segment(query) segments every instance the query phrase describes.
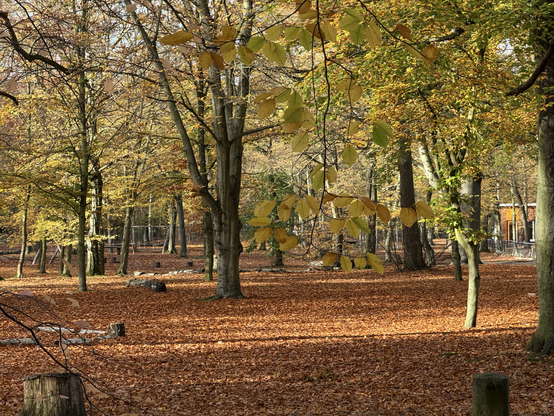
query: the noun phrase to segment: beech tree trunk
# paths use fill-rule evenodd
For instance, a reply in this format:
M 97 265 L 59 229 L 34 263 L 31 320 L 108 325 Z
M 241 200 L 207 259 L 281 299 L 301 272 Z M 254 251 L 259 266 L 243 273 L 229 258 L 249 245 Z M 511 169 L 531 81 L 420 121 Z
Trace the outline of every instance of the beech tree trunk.
M 168 210 L 169 223 L 168 238 L 168 243 L 166 253 L 169 254 L 177 254 L 176 245 L 176 216 L 175 201 L 171 198 Z
M 30 198 L 30 186 L 27 186 L 26 192 L 24 200 L 24 204 L 22 218 L 22 228 L 21 235 L 22 233 L 21 251 L 17 267 L 16 278 L 23 278 L 23 266 L 25 259 L 25 255 L 27 251 L 27 238 L 28 230 L 27 232 L 28 212 L 28 205 Z
M 40 251 L 38 268 L 38 272 L 41 273 L 46 273 L 46 255 L 47 245 L 46 236 L 41 237 L 40 246 Z
M 480 280 L 479 263 L 479 244 L 469 240 L 462 231 L 456 229 L 456 238 L 460 245 L 464 247 L 468 257 L 468 290 L 467 303 L 466 318 L 464 326 L 466 328 L 472 328 L 476 326 L 477 318 Z
M 104 244 L 101 233 L 101 228 L 103 201 L 103 182 L 101 173 L 98 166 L 99 160 L 95 160 L 89 180 L 92 185 L 91 210 L 89 221 L 89 229 L 87 241 L 87 275 L 94 276 L 99 276 L 104 275 L 105 271 L 104 254 Z
M 451 240 L 452 254 L 451 256 L 453 265 L 454 273 L 454 280 L 457 281 L 463 281 L 461 263 L 461 259 L 458 241 L 455 238 Z
M 213 225 L 210 211 L 205 211 L 203 215 L 203 225 L 204 243 L 205 269 L 204 274 L 205 272 L 204 281 L 213 281 L 214 261 L 214 248 Z
M 554 59 L 551 58 L 548 62 L 545 70 L 538 82 L 539 87 L 538 92 L 542 99 L 538 120 L 538 140 L 539 144 L 537 201 L 535 241 L 536 239 L 538 292 L 539 300 L 539 312 L 537 329 L 527 347 L 528 350 L 539 353 L 554 354 L 554 95 L 551 91 L 554 87 Z M 542 26 L 547 33 L 539 33 L 538 50 L 541 57 L 550 46 L 549 42 L 554 34 L 550 20 L 536 23 Z M 544 3 L 552 4 L 552 0 Z
M 184 215 L 183 202 L 182 196 L 181 194 L 176 197 L 176 203 L 178 220 L 179 232 L 180 248 L 179 257 L 187 257 L 188 255 L 187 249 L 186 234 Z
M 399 142 L 398 163 L 398 167 L 400 175 L 400 204 L 401 208 L 410 208 L 414 209 L 415 203 L 415 197 L 413 177 L 412 153 L 410 147 L 410 143 L 402 139 Z M 403 224 L 403 234 L 404 270 L 418 270 L 426 268 L 425 261 L 423 257 L 422 248 L 418 224 L 417 221 L 409 227 Z
M 125 209 L 125 216 L 123 232 L 122 239 L 122 245 L 120 255 L 120 263 L 119 268 L 117 272 L 118 275 L 123 275 L 127 274 L 129 252 L 132 218 L 134 211 L 134 205 L 128 205 Z
M 369 222 L 370 234 L 367 235 L 366 251 L 375 254 L 377 247 L 377 215 L 375 214 L 369 218 Z M 374 166 L 372 163 L 368 163 L 367 180 L 367 186 L 366 186 L 368 197 L 375 203 L 377 203 L 377 191 L 376 182 L 375 178 L 376 174 Z

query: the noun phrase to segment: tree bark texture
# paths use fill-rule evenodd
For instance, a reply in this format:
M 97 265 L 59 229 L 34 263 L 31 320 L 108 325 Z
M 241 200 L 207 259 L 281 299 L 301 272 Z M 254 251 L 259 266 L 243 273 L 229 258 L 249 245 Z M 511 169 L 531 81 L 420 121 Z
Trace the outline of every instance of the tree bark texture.
M 398 163 L 398 167 L 400 175 L 400 204 L 401 208 L 414 208 L 415 204 L 415 195 L 413 177 L 412 153 L 410 147 L 410 143 L 402 139 L 399 140 Z M 423 256 L 418 224 L 417 221 L 409 227 L 403 224 L 403 234 L 404 270 L 418 270 L 427 268 Z
M 554 95 L 552 91 L 554 87 L 554 59 L 550 59 L 543 75 L 539 80 L 539 95 L 543 98 L 538 118 L 538 137 L 539 147 L 536 228 L 535 234 L 539 306 L 539 312 L 537 328 L 527 348 L 533 352 L 550 354 L 554 353 Z M 550 29 L 549 33 L 542 33 L 545 39 L 539 41 L 541 56 L 549 46 L 548 42 L 553 38 L 554 31 Z M 545 27 L 552 27 L 549 22 L 542 22 Z
M 98 165 L 99 161 L 96 160 L 93 166 L 92 174 L 90 176 L 90 182 L 92 185 L 91 210 L 89 221 L 89 228 L 87 242 L 87 275 L 92 276 L 101 276 L 105 274 L 104 251 L 104 243 L 102 239 L 101 230 L 103 199 L 103 182 L 101 173 Z
M 46 273 L 46 255 L 47 245 L 46 236 L 42 236 L 40 243 L 40 251 L 38 268 L 38 272 L 41 273 Z
M 454 271 L 454 280 L 457 281 L 463 281 L 461 263 L 461 259 L 458 241 L 455 238 L 451 240 L 452 253 L 451 257 Z
M 23 266 L 25 259 L 25 255 L 27 251 L 27 236 L 28 232 L 27 228 L 28 216 L 28 206 L 30 198 L 30 186 L 27 186 L 26 192 L 24 200 L 24 204 L 22 216 L 22 229 L 21 234 L 22 238 L 21 247 L 21 251 L 17 267 L 16 278 L 23 278 Z
M 125 216 L 123 232 L 122 239 L 122 245 L 120 255 L 120 263 L 117 275 L 123 275 L 127 274 L 129 252 L 132 217 L 134 212 L 134 206 L 128 205 L 125 209 Z
M 182 196 L 180 193 L 176 198 L 177 215 L 178 219 L 179 233 L 180 246 L 179 257 L 187 257 L 188 255 L 186 237 L 186 232 L 184 215 L 183 202 Z
M 169 224 L 169 228 L 168 233 L 169 233 L 167 250 L 166 253 L 169 254 L 177 254 L 176 245 L 176 218 L 177 214 L 176 209 L 176 201 L 173 199 L 171 199 L 169 205 L 168 210 Z
M 472 328 L 476 326 L 477 318 L 479 294 L 480 283 L 479 260 L 479 243 L 471 242 L 461 230 L 456 230 L 456 237 L 459 244 L 463 246 L 468 256 L 468 288 L 467 303 L 466 318 L 464 326 L 466 328 Z
M 203 224 L 204 246 L 205 265 L 204 266 L 205 272 L 204 281 L 213 281 L 214 261 L 214 247 L 213 226 L 210 211 L 205 211 L 203 215 Z

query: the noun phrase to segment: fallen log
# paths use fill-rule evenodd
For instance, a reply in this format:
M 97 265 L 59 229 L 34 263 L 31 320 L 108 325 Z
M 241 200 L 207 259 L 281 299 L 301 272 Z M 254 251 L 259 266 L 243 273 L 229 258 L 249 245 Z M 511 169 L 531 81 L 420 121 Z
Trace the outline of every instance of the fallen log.
M 131 279 L 126 283 L 126 287 L 137 286 L 145 287 L 149 288 L 155 292 L 165 292 L 167 291 L 165 283 L 163 281 L 152 279 L 153 280 L 143 279 Z

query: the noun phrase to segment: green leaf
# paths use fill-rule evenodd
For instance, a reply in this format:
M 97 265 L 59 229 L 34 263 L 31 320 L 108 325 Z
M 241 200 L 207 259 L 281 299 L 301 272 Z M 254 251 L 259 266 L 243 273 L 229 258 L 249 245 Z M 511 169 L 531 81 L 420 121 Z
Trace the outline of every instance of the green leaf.
M 314 175 L 312 185 L 315 191 L 317 191 L 323 187 L 324 183 L 324 172 L 325 171 L 321 170 Z
M 369 227 L 367 221 L 360 217 L 351 218 L 352 220 L 360 230 L 367 234 L 370 234 L 371 232 Z
M 356 149 L 353 145 L 349 144 L 347 145 L 346 145 L 344 150 L 341 156 L 343 160 L 348 166 L 352 166 L 356 162 L 357 158 L 357 153 Z
M 262 37 L 256 36 L 252 36 L 249 40 L 246 45 L 246 47 L 255 53 L 259 51 L 263 47 L 266 42 L 266 40 Z
M 348 220 L 346 223 L 346 228 L 348 232 L 352 237 L 357 238 L 359 237 L 360 230 L 352 219 L 348 219 Z
M 291 40 L 299 38 L 302 30 L 303 28 L 295 26 L 290 26 L 285 28 L 284 32 L 284 36 L 286 40 Z
M 313 34 L 306 29 L 302 28 L 301 31 L 299 38 L 300 45 L 307 51 L 310 51 L 313 47 L 314 40 L 313 38 Z
M 372 138 L 375 143 L 385 148 L 388 144 L 388 139 L 393 137 L 393 132 L 391 127 L 385 121 L 379 120 L 375 122 L 372 133 Z
M 247 47 L 242 45 L 238 47 L 238 52 L 240 60 L 246 65 L 249 66 L 254 62 L 255 58 L 254 52 Z
M 288 101 L 289 107 L 303 107 L 304 105 L 302 97 L 297 91 L 293 91 L 290 95 Z
M 301 121 L 301 119 L 303 111 L 303 107 L 294 107 L 289 106 L 284 112 L 284 119 L 285 123 L 291 124 L 294 123 Z
M 362 14 L 359 9 L 345 9 L 345 15 L 340 19 L 339 24 L 339 28 L 343 30 L 351 31 L 357 28 L 364 19 Z
M 378 25 L 375 20 L 371 20 L 367 27 L 365 31 L 365 35 L 369 45 L 372 49 L 380 45 L 382 41 L 382 34 L 380 29 Z
M 351 40 L 353 44 L 358 45 L 362 45 L 366 40 L 366 26 L 362 24 L 360 24 L 353 29 L 349 31 Z
M 309 134 L 306 132 L 301 132 L 294 137 L 292 141 L 292 151 L 297 152 L 301 152 L 305 150 L 308 146 L 310 138 Z
M 266 30 L 265 35 L 266 40 L 273 41 L 274 41 L 280 38 L 282 33 L 283 33 L 283 25 L 276 25 Z
M 268 42 L 263 45 L 263 52 L 266 58 L 271 62 L 273 62 L 281 66 L 285 66 L 287 57 L 286 52 L 283 46 L 279 44 L 272 42 Z

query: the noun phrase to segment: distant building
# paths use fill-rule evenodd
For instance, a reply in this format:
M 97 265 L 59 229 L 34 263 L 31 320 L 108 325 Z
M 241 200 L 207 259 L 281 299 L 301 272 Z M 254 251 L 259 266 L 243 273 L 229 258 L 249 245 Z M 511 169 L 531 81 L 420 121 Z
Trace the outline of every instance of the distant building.
M 500 204 L 501 227 L 502 237 L 503 240 L 522 241 L 524 240 L 524 232 L 522 215 L 518 204 L 513 205 L 511 204 Z M 528 222 L 530 223 L 531 237 L 531 241 L 535 241 L 535 225 L 536 203 L 531 203 L 527 205 L 528 213 Z M 515 239 L 514 236 L 514 207 L 516 212 L 515 219 Z

